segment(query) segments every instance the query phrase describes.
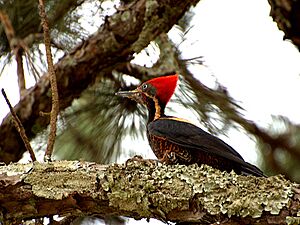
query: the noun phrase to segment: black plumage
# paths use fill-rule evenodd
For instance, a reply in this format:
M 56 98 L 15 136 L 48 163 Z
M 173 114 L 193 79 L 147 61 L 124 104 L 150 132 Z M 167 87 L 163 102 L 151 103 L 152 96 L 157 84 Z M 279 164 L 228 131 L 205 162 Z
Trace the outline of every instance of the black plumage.
M 241 155 L 230 146 L 220 139 L 206 132 L 200 128 L 184 120 L 173 117 L 162 117 L 147 124 L 147 134 L 150 145 L 152 149 L 160 161 L 170 164 L 178 163 L 187 165 L 195 163 L 200 164 L 206 164 L 218 169 L 230 172 L 232 170 L 239 174 L 263 176 L 263 172 L 255 166 L 244 161 Z

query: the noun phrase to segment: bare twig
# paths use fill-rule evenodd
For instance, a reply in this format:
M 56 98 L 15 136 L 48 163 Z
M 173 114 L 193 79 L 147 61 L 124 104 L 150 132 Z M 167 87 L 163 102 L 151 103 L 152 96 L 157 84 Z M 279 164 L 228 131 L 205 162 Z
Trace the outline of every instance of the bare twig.
M 51 160 L 51 156 L 53 151 L 55 141 L 56 133 L 56 126 L 57 118 L 59 110 L 59 101 L 57 85 L 55 72 L 54 69 L 50 45 L 50 38 L 48 21 L 47 16 L 45 10 L 44 0 L 39 0 L 39 13 L 42 21 L 42 25 L 44 33 L 44 41 L 45 45 L 46 53 L 48 68 L 48 72 L 50 76 L 50 80 L 52 95 L 52 107 L 50 119 L 50 132 L 46 150 L 44 158 L 45 162 Z
M 3 97 L 4 95 L 5 100 L 9 107 L 10 111 L 11 112 L 14 124 L 22 139 L 25 145 L 25 146 L 29 153 L 32 160 L 32 161 L 36 161 L 36 158 L 34 152 L 26 135 L 25 129 L 24 128 L 21 122 L 18 117 L 9 101 L 9 100 L 3 88 L 1 90 Z
M 22 41 L 17 38 L 16 38 L 14 30 L 10 20 L 8 16 L 5 12 L 0 10 L 0 21 L 1 21 L 4 28 L 5 33 L 10 45 L 11 50 L 13 51 L 16 58 L 17 66 L 17 74 L 18 78 L 19 92 L 21 98 L 23 96 L 26 89 L 25 84 L 25 79 L 23 65 L 23 58 L 22 60 L 23 52 Z

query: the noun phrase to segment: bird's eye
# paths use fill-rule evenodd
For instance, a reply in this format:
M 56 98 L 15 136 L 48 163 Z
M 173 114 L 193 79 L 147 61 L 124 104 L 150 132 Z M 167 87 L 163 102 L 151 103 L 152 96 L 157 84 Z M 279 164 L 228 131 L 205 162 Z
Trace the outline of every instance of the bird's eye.
M 146 90 L 148 87 L 148 85 L 147 84 L 143 84 L 142 86 L 142 90 Z

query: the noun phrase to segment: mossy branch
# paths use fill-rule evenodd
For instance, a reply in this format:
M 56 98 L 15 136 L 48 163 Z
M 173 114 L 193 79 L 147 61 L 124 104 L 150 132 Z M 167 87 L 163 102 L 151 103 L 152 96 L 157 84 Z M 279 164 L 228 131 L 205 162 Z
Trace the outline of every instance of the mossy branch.
M 280 176 L 265 178 L 260 178 L 249 176 L 240 176 L 233 173 L 221 172 L 208 166 L 199 167 L 195 165 L 188 166 L 178 165 L 170 166 L 162 165 L 158 166 L 147 160 L 138 161 L 132 160 L 124 165 L 115 164 L 109 165 L 100 165 L 93 163 L 74 161 L 64 161 L 41 164 L 37 162 L 23 165 L 15 164 L 0 167 L 0 206 L 2 210 L 2 220 L 6 223 L 41 217 L 54 215 L 67 216 L 77 216 L 97 214 L 101 217 L 112 215 L 129 216 L 137 219 L 144 218 L 156 218 L 163 221 L 182 222 L 194 222 L 204 224 L 218 223 L 235 224 L 285 224 L 289 221 L 297 220 L 300 215 L 300 192 L 299 185 L 294 184 Z

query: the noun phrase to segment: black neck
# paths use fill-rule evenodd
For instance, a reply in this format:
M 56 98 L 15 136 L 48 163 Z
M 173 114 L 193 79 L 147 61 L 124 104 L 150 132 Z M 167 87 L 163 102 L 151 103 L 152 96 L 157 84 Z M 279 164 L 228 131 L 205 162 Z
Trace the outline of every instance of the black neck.
M 151 98 L 149 98 L 148 102 L 147 100 L 148 116 L 148 123 L 152 122 L 153 120 L 158 118 L 164 116 L 165 104 L 163 104 L 157 100 L 155 100 Z M 155 101 L 157 101 L 157 104 L 155 104 Z

